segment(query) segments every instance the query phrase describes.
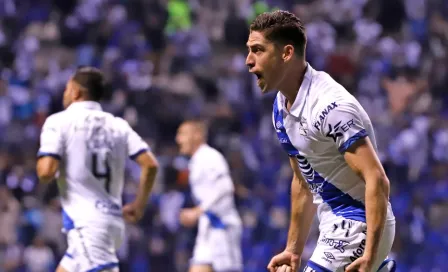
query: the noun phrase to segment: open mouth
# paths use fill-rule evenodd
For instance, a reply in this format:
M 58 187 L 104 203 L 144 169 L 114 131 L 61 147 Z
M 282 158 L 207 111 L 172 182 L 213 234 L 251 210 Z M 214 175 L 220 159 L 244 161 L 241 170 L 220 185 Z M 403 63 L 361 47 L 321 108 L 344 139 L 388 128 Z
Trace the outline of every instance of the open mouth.
M 260 72 L 254 72 L 254 73 L 258 80 L 262 79 L 262 76 Z

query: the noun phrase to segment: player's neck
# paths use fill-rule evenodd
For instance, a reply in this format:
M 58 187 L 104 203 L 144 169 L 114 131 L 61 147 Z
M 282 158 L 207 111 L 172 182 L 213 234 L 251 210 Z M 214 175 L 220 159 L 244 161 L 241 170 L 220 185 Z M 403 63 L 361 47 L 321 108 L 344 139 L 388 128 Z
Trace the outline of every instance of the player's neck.
M 279 89 L 279 90 L 286 98 L 290 107 L 293 104 L 296 98 L 303 80 L 305 73 L 307 65 L 305 61 L 301 61 L 296 64 L 291 65 L 291 68 L 286 70 L 287 71 L 285 74 L 284 79 Z
M 193 147 L 192 151 L 193 150 L 191 154 L 192 157 L 204 143 L 205 144 L 204 142 L 201 142 L 197 144 Z

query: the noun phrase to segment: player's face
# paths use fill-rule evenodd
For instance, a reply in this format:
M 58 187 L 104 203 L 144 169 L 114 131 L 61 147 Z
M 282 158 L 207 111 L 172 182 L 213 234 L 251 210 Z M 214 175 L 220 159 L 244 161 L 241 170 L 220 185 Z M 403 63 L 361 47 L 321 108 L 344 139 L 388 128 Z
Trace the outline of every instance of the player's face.
M 180 153 L 186 155 L 190 155 L 194 152 L 194 148 L 196 144 L 196 132 L 193 125 L 188 123 L 183 123 L 178 129 L 176 137 L 176 141 L 179 147 L 180 151 Z
M 66 108 L 72 104 L 73 100 L 73 91 L 74 87 L 72 81 L 73 80 L 69 80 L 66 85 L 66 87 L 64 91 L 63 98 L 63 104 L 64 108 Z
M 282 52 L 270 41 L 266 40 L 262 32 L 255 31 L 251 31 L 248 39 L 247 46 L 249 51 L 246 60 L 246 64 L 249 68 L 249 72 L 255 74 L 257 77 L 257 83 L 264 94 L 271 90 L 277 89 L 281 80 L 282 68 Z
M 74 102 L 75 102 L 81 98 L 81 92 L 79 89 L 79 88 L 76 83 L 74 83 L 71 79 L 67 82 L 66 87 L 63 96 L 63 104 L 64 108 L 66 108 L 72 104 Z

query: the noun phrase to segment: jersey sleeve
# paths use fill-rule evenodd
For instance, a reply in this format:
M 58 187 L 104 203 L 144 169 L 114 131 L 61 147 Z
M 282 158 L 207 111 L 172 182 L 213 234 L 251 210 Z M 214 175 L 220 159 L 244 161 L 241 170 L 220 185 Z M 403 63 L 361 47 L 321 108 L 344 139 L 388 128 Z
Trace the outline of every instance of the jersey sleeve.
M 360 107 L 353 102 L 333 102 L 324 108 L 318 111 L 315 123 L 321 123 L 320 130 L 321 136 L 334 143 L 337 147 L 340 153 L 344 153 L 351 146 L 360 139 L 367 137 L 368 134 L 364 126 Z
M 134 160 L 141 154 L 150 150 L 148 144 L 131 128 L 127 122 L 123 120 L 126 124 L 127 134 L 127 144 L 128 156 L 133 160 Z
M 46 120 L 42 128 L 40 139 L 40 147 L 38 153 L 38 158 L 44 157 L 46 156 L 50 156 L 56 159 L 60 160 L 63 152 L 63 140 L 61 127 L 61 123 L 58 122 L 58 119 L 53 116 L 49 116 Z

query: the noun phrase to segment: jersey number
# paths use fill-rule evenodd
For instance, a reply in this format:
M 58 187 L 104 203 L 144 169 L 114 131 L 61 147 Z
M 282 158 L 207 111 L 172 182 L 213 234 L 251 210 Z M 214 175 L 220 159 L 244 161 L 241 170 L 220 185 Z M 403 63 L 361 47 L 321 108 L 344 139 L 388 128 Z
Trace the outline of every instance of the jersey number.
M 92 156 L 92 172 L 95 177 L 99 179 L 104 179 L 105 181 L 105 188 L 108 193 L 110 192 L 110 188 L 111 174 L 110 167 L 107 161 L 107 159 L 103 154 L 93 153 Z M 99 169 L 103 168 L 105 172 L 101 172 Z

